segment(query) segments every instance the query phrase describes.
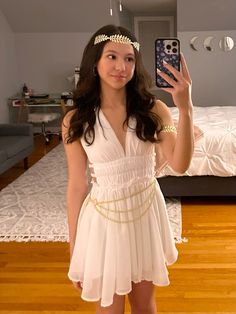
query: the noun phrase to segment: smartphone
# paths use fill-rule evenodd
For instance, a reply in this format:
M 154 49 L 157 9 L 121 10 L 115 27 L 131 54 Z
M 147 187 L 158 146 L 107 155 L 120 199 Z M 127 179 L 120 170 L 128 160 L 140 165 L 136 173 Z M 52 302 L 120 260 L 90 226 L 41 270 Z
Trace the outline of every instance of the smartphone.
M 172 73 L 165 68 L 163 62 L 163 60 L 170 64 L 176 69 L 180 72 L 180 41 L 176 38 L 159 38 L 155 40 L 155 70 L 158 68 L 163 72 L 167 73 L 170 77 L 176 80 Z M 168 83 L 155 71 L 156 72 L 156 85 L 163 88 L 168 87 L 173 87 Z

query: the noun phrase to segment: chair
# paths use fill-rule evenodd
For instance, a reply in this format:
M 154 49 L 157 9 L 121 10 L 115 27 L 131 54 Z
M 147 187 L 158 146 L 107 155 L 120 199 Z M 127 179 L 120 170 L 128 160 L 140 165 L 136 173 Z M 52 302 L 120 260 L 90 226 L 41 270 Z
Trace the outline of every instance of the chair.
M 61 118 L 61 114 L 59 113 L 53 112 L 43 113 L 37 112 L 33 112 L 35 113 L 29 113 L 28 116 L 28 123 L 36 124 L 40 124 L 41 126 L 41 133 L 39 134 L 43 134 L 45 141 L 45 143 L 46 145 L 50 143 L 51 136 L 54 134 L 59 136 L 59 140 L 61 137 L 61 132 L 59 131 L 55 132 L 49 131 L 46 130 L 46 124 L 51 123 L 49 122 L 55 121 Z

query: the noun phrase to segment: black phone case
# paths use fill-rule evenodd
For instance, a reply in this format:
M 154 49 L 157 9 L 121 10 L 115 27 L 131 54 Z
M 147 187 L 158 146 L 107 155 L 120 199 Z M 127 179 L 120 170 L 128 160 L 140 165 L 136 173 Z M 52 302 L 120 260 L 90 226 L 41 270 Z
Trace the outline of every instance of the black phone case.
M 178 39 L 176 38 L 158 38 L 155 42 L 155 70 L 157 68 L 166 73 L 172 78 L 176 80 L 172 73 L 165 68 L 163 62 L 163 60 L 172 65 L 176 70 L 180 71 L 180 43 Z M 156 85 L 163 88 L 168 87 L 173 87 L 168 83 L 155 71 L 156 73 Z

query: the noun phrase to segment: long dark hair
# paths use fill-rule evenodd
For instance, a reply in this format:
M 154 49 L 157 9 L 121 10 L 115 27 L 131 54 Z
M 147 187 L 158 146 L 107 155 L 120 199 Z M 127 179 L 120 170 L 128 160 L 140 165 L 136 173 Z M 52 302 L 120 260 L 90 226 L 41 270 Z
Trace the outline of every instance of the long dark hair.
M 100 82 L 99 75 L 96 75 L 96 66 L 101 57 L 105 45 L 107 41 L 94 45 L 95 36 L 103 34 L 109 36 L 116 34 L 127 36 L 133 42 L 137 41 L 134 35 L 124 28 L 120 26 L 111 25 L 107 25 L 98 30 L 91 38 L 84 50 L 80 68 L 80 73 L 79 80 L 73 94 L 74 105 L 72 108 L 74 112 L 70 120 L 66 142 L 70 143 L 83 136 L 87 144 L 91 145 L 95 138 L 94 126 L 96 121 L 96 110 L 100 108 L 101 101 L 100 96 Z M 123 124 L 128 122 L 131 116 L 136 119 L 136 134 L 139 139 L 143 141 L 157 142 L 156 134 L 160 133 L 161 127 L 161 120 L 156 114 L 151 111 L 155 103 L 155 96 L 151 94 L 148 90 L 152 85 L 152 80 L 150 76 L 144 68 L 140 53 L 134 47 L 135 59 L 135 68 L 133 78 L 126 84 L 126 119 Z

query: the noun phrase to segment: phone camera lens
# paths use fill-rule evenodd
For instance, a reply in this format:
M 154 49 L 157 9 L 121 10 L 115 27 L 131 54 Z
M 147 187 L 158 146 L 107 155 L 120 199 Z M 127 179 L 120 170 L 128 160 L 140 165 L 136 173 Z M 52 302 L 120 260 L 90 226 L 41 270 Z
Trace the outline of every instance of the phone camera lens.
M 174 41 L 173 44 L 173 46 L 177 46 L 177 42 Z
M 169 51 L 171 49 L 171 45 L 168 44 L 166 47 Z
M 177 49 L 175 48 L 172 49 L 173 53 L 177 53 Z

